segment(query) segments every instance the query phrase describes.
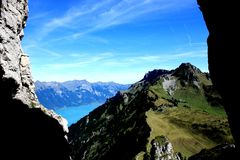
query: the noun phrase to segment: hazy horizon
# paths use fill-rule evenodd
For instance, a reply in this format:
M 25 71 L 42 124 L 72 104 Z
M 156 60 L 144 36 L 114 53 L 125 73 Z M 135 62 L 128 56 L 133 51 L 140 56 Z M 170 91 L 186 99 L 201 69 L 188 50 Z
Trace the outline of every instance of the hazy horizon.
M 38 81 L 46 83 L 53 82 L 57 82 L 61 83 L 69 81 L 87 81 L 91 83 L 112 83 L 127 84 L 125 85 L 129 84 L 133 84 L 139 81 L 144 78 L 145 74 L 147 74 L 146 72 L 140 79 L 135 82 L 131 83 L 121 83 L 113 81 L 90 81 L 86 79 L 76 79 L 62 80 L 64 81 L 58 80 L 44 81 L 39 80 L 35 80 L 35 82 Z M 209 73 L 209 71 L 204 71 L 200 70 L 203 72 Z M 171 69 L 175 69 L 177 68 L 173 68 Z M 160 67 L 159 69 L 161 69 Z M 170 72 L 170 69 L 169 70 Z
M 208 72 L 207 55 L 207 46 L 206 41 L 208 33 L 200 11 L 196 2 L 191 0 L 184 0 L 180 2 L 176 0 L 162 1 L 164 0 L 131 0 L 127 1 L 121 0 L 95 0 L 90 2 L 86 0 L 70 1 L 58 0 L 29 0 L 29 16 L 23 42 L 23 50 L 30 56 L 33 78 L 40 81 L 54 81 L 61 82 L 71 80 L 81 80 L 85 79 L 90 82 L 95 82 L 99 81 L 106 82 L 112 81 L 117 83 L 126 84 L 131 84 L 140 80 L 149 71 L 156 69 L 174 69 L 182 63 L 189 62 L 196 66 L 204 72 Z

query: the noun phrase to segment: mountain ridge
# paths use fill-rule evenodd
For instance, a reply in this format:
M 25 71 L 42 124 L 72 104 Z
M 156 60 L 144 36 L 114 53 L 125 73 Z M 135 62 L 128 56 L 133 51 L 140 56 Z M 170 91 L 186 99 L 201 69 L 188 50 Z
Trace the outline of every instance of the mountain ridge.
M 198 69 L 190 64 L 184 63 L 174 70 L 169 71 L 163 70 L 155 70 L 146 74 L 143 79 L 133 85 L 126 91 L 119 92 L 105 103 L 94 110 L 77 122 L 69 127 L 70 131 L 68 135 L 72 149 L 72 156 L 74 160 L 80 158 L 88 160 L 101 159 L 107 160 L 114 159 L 132 159 L 137 157 L 145 160 L 144 157 L 154 157 L 151 147 L 151 141 L 160 136 L 166 136 L 172 142 L 176 152 L 180 152 L 185 156 L 189 157 L 204 148 L 210 148 L 220 143 L 231 142 L 232 138 L 228 126 L 226 115 L 220 102 L 213 105 L 207 99 L 205 95 L 210 92 L 205 90 L 204 87 L 213 86 L 207 74 L 203 73 Z M 183 69 L 186 72 L 178 72 Z

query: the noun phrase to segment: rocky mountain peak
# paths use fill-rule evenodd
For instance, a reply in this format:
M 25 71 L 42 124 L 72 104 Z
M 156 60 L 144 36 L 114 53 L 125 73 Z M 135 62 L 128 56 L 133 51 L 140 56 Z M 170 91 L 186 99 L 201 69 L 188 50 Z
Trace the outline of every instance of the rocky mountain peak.
M 144 77 L 141 81 L 145 81 L 148 82 L 153 83 L 159 79 L 161 77 L 167 76 L 171 75 L 183 80 L 187 81 L 188 82 L 198 81 L 198 78 L 199 74 L 203 74 L 200 69 L 199 69 L 195 66 L 190 63 L 182 63 L 179 67 L 174 70 L 168 71 L 170 70 L 159 69 L 155 69 L 152 71 L 148 71 L 150 72 L 146 73 Z M 209 75 L 204 75 L 207 76 Z
M 74 91 L 75 91 L 80 88 L 80 89 L 84 89 L 92 91 L 91 84 L 86 80 L 73 80 L 71 81 L 67 81 L 62 83 L 61 85 L 69 90 Z
M 182 74 L 182 72 L 188 72 L 194 74 L 201 73 L 200 69 L 190 63 L 183 63 L 175 70 L 174 74 Z
M 149 72 L 146 74 L 145 75 L 143 79 L 140 81 L 146 80 L 144 81 L 152 82 L 156 80 L 156 79 L 162 75 L 170 73 L 170 71 L 162 69 L 154 69 L 154 70 Z
M 193 65 L 189 63 L 183 63 L 174 71 L 173 75 L 180 78 L 180 79 L 185 80 L 189 82 L 198 81 L 198 74 L 199 74 L 203 73 L 199 70 L 201 69 L 199 69 Z

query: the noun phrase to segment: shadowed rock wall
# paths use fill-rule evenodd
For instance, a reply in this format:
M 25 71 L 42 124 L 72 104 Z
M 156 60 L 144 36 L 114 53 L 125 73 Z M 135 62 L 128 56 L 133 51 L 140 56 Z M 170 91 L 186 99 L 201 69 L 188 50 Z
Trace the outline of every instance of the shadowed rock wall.
M 221 95 L 223 99 L 225 108 L 228 118 L 234 139 L 239 152 L 240 142 L 240 128 L 239 95 L 239 81 L 237 77 L 236 77 L 239 71 L 239 59 L 237 58 L 239 53 L 239 25 L 236 23 L 239 21 L 239 17 L 237 13 L 237 2 L 230 1 L 212 0 L 198 0 L 198 3 L 203 14 L 203 16 L 209 31 L 209 36 L 207 40 L 208 46 L 208 55 L 209 67 L 210 75 L 214 85 Z
M 34 86 L 29 65 L 29 57 L 23 53 L 21 46 L 21 40 L 23 37 L 23 28 L 25 27 L 28 14 L 28 0 L 1 0 L 0 3 L 0 99 L 2 127 L 1 128 L 1 152 L 0 159 L 29 159 L 33 160 L 40 159 L 44 160 L 51 159 L 65 160 L 69 159 L 69 152 L 68 143 L 66 137 L 66 133 L 68 132 L 66 120 L 40 105 L 34 91 Z

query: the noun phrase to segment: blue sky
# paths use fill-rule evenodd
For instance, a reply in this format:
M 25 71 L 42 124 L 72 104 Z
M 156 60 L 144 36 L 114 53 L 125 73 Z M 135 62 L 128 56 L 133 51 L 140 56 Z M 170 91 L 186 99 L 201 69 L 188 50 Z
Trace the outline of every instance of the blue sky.
M 207 60 L 207 51 L 206 40 L 208 33 L 200 11 L 195 0 L 93 0 L 29 0 L 29 17 L 25 31 L 25 36 L 22 43 L 24 51 L 30 56 L 32 72 L 34 80 L 47 81 L 63 81 L 77 79 L 85 79 L 92 82 L 101 81 L 113 81 L 121 83 L 132 83 L 141 79 L 146 72 L 155 69 L 174 69 L 183 62 L 189 62 L 197 66 L 203 71 L 208 71 Z

